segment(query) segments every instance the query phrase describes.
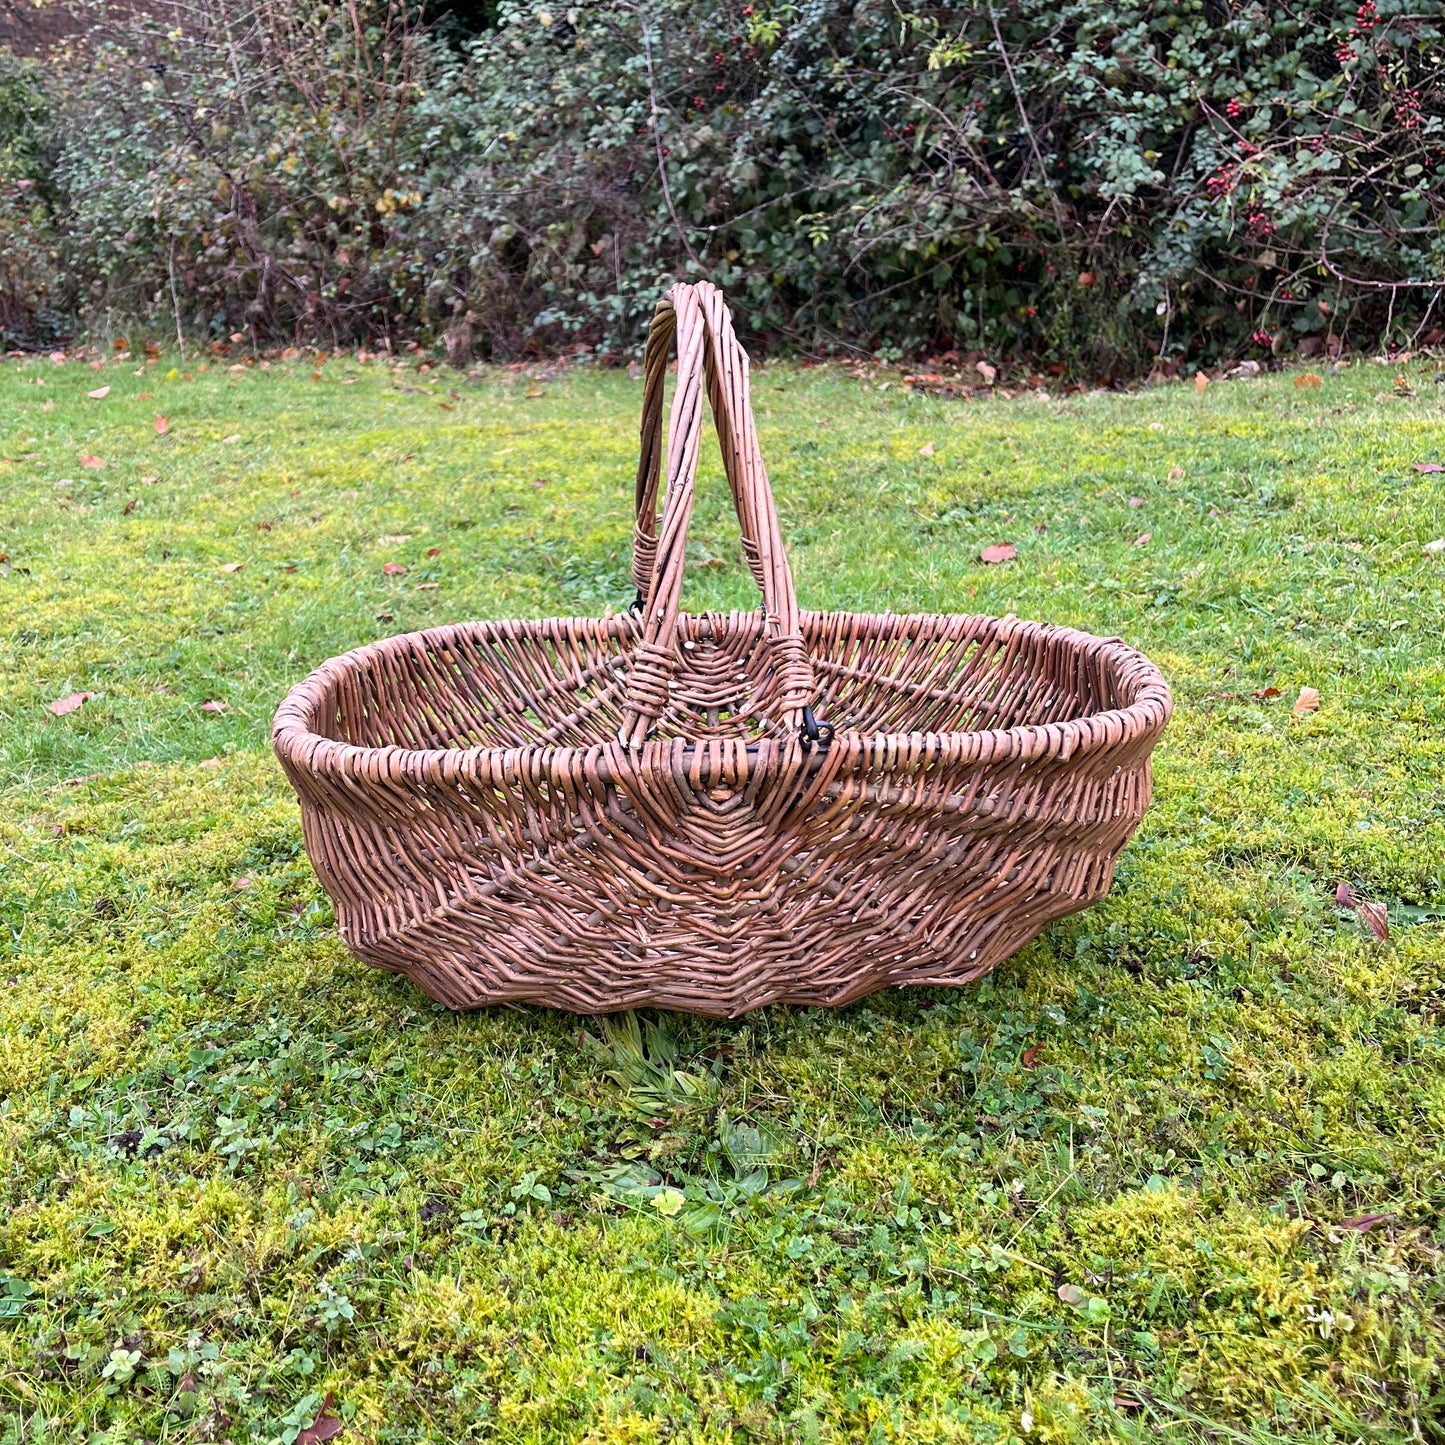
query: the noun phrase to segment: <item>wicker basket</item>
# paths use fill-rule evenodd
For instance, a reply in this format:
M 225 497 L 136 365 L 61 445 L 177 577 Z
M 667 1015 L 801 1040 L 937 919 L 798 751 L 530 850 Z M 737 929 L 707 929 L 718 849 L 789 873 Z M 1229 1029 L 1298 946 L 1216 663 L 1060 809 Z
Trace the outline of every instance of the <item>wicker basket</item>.
M 648 1005 L 730 1017 L 775 1001 L 838 1006 L 889 984 L 962 984 L 987 972 L 1051 922 L 1100 898 L 1150 796 L 1150 753 L 1171 713 L 1171 696 L 1157 668 L 1122 642 L 1004 617 L 799 612 L 750 410 L 747 363 L 719 291 L 678 284 L 659 308 L 648 338 L 634 559 L 640 616 L 465 623 L 387 639 L 329 661 L 288 694 L 274 721 L 274 747 L 301 801 L 306 845 L 349 946 L 366 962 L 402 973 L 454 1009 L 519 1000 L 593 1014 Z M 707 391 L 762 611 L 692 616 L 678 611 L 684 554 Z M 679 358 L 666 455 L 665 509 L 658 529 L 664 379 L 674 330 Z

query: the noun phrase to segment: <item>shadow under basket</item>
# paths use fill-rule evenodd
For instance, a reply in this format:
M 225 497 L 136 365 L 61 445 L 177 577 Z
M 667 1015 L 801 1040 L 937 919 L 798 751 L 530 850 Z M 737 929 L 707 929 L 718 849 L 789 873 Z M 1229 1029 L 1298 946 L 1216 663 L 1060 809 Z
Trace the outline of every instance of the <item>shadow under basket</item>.
M 799 612 L 747 404 L 747 368 L 718 292 L 705 285 L 673 288 L 649 337 L 635 567 L 642 616 L 458 624 L 380 641 L 327 662 L 290 693 L 275 718 L 274 748 L 301 801 L 307 853 L 335 906 L 342 938 L 363 961 L 404 974 L 451 1008 L 524 1001 L 593 1014 L 649 1005 L 728 1017 L 774 1002 L 838 1006 L 889 984 L 962 984 L 985 974 L 1051 922 L 1100 899 L 1150 797 L 1150 754 L 1171 713 L 1170 691 L 1153 663 L 1123 643 L 1049 625 L 977 616 Z M 704 388 L 712 404 L 749 560 L 765 604 L 755 613 L 689 615 L 677 609 Z M 657 523 L 662 378 L 674 328 L 680 353 L 661 530 Z

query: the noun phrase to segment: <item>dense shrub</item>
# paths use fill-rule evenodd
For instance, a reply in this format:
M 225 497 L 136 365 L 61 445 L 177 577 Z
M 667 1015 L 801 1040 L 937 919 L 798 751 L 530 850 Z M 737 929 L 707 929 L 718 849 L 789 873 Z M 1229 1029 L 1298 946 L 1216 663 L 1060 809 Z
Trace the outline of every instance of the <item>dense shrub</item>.
M 0 243 L 11 290 L 91 328 L 141 321 L 196 336 L 341 342 L 413 335 L 495 353 L 573 340 L 604 351 L 634 346 L 657 291 L 672 276 L 706 272 L 735 295 L 757 340 L 818 350 L 955 348 L 1026 357 L 1097 376 L 1216 358 L 1220 353 L 1430 336 L 1445 268 L 1441 5 L 1374 0 L 1354 6 L 1182 0 L 896 5 L 890 0 L 675 0 L 471 6 L 475 34 L 453 16 L 434 30 L 400 0 L 350 7 L 264 0 L 188 0 L 97 30 L 34 102 L 35 71 L 0 70 Z

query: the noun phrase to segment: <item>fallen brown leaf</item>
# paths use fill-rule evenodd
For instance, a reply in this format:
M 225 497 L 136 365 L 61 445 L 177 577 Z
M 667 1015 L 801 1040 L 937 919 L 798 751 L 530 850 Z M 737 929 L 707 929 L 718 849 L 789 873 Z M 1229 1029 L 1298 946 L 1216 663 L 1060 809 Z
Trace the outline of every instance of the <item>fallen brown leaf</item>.
M 388 562 L 384 564 L 382 569 L 384 574 L 389 576 L 405 574 L 409 569 L 403 564 L 395 562 Z
M 213 714 L 223 714 L 229 710 L 229 703 L 219 700 L 208 699 L 199 704 L 199 710 Z
M 133 498 L 128 500 L 122 510 L 122 515 L 129 515 L 134 511 L 137 505 L 137 500 Z
M 220 569 L 221 572 L 231 574 L 239 572 L 244 566 L 244 562 L 234 562 L 223 564 Z
M 1135 497 L 1128 498 L 1128 505 L 1132 508 L 1136 508 L 1144 506 L 1145 502 L 1143 498 Z
M 1206 390 L 1209 384 L 1209 378 L 1203 371 L 1196 373 L 1195 380 L 1195 389 L 1197 394 L 1203 394 Z
M 997 375 L 997 369 L 989 363 L 979 360 L 974 366 L 986 386 L 993 386 Z
M 87 392 L 87 396 L 91 399 L 103 399 L 108 396 L 111 388 L 107 385 Z
M 421 591 L 438 590 L 441 584 L 434 582 L 417 584 L 415 590 Z
M 1080 287 L 1087 289 L 1094 287 L 1097 281 L 1096 273 L 1087 270 L 1079 272 L 1078 283 Z
M 1390 933 L 1387 906 L 1382 903 L 1360 899 L 1355 908 L 1356 916 L 1366 926 L 1377 941 L 1383 942 L 1389 939 Z
M 1011 542 L 986 546 L 979 554 L 979 560 L 986 564 L 998 564 L 1014 560 L 1017 556 L 1017 546 Z
M 1435 474 L 1445 473 L 1445 465 L 1433 462 L 1413 464 L 1413 470 L 1418 473 L 1430 475 Z
M 91 455 L 81 455 L 79 459 L 79 463 L 81 467 L 91 469 L 100 469 L 105 465 L 104 461 L 100 457 Z
M 1269 686 L 1253 692 L 1251 695 L 1256 698 L 1266 699 L 1278 697 L 1282 695 L 1281 690 L 1273 686 Z
M 55 700 L 47 704 L 47 710 L 57 717 L 63 717 L 78 710 L 83 704 L 97 696 L 93 691 L 76 692 Z
M 1293 712 L 1298 715 L 1319 710 L 1321 701 L 1319 690 L 1313 687 L 1302 686 L 1298 697 L 1293 706 Z
M 1378 1213 L 1366 1213 L 1339 1221 L 1338 1228 L 1354 1232 L 1365 1233 L 1390 1220 L 1391 1216 Z
M 539 477 L 532 480 L 531 485 L 535 488 L 541 488 L 549 484 L 549 479 L 544 477 Z
M 925 457 L 932 457 L 935 453 L 935 449 L 931 441 L 919 448 L 918 455 Z
M 223 444 L 229 445 L 233 445 L 241 441 L 241 434 L 238 433 L 229 435 L 223 439 Z
M 1299 389 L 1318 389 L 1323 385 L 1323 379 L 1319 375 L 1311 372 L 1307 372 L 1295 377 L 1294 386 Z
M 1185 474 L 1182 467 L 1176 465 L 1170 468 L 1168 475 L 1168 480 L 1174 482 L 1182 480 Z
M 1036 1065 L 1040 1046 L 1036 1044 L 1030 1046 L 1024 1050 L 1020 1060 L 1025 1069 L 1033 1069 Z
M 1146 545 L 1152 540 L 1152 532 L 1145 532 L 1134 539 L 1133 546 L 1140 547 Z
M 343 1422 L 332 1413 L 333 1396 L 328 1394 L 323 1403 L 321 1411 L 317 1414 L 312 1425 L 300 1431 L 296 1437 L 296 1445 L 323 1445 L 341 1433 L 343 1429 Z
M 439 556 L 441 552 L 440 547 L 433 546 L 427 549 L 425 555 L 429 558 L 433 558 Z
M 163 436 L 168 434 L 169 426 L 168 416 L 164 414 L 156 414 L 155 419 L 155 431 L 158 436 Z
M 1354 912 L 1359 920 L 1378 941 L 1385 942 L 1389 937 L 1388 911 L 1385 905 L 1363 899 L 1350 884 L 1342 882 L 1338 885 L 1335 897 L 1337 906 Z

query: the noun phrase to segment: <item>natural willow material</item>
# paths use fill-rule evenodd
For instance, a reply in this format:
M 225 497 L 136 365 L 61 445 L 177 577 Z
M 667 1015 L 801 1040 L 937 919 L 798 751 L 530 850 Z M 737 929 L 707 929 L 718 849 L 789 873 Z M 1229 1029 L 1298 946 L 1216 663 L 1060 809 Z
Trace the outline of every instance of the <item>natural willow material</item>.
M 301 800 L 307 851 L 336 907 L 342 937 L 363 960 L 405 975 L 454 1008 L 517 1000 L 595 1013 L 648 1005 L 730 1017 L 774 1001 L 839 1005 L 889 984 L 961 984 L 984 974 L 1052 921 L 1101 897 L 1150 797 L 1150 753 L 1172 711 L 1170 693 L 1154 664 L 1119 641 L 1011 618 L 799 612 L 749 403 L 747 363 L 718 290 L 678 284 L 659 307 L 648 339 L 634 561 L 641 616 L 464 623 L 384 640 L 329 661 L 288 694 L 274 721 L 274 747 Z M 760 612 L 691 616 L 678 609 L 702 424 L 704 393 L 711 407 L 750 565 L 763 597 Z M 679 358 L 667 445 L 662 444 L 663 387 L 673 333 Z

